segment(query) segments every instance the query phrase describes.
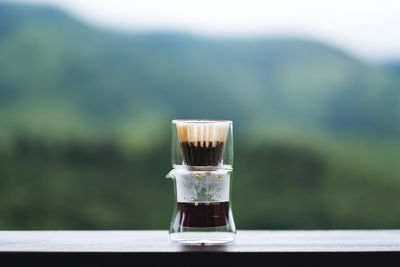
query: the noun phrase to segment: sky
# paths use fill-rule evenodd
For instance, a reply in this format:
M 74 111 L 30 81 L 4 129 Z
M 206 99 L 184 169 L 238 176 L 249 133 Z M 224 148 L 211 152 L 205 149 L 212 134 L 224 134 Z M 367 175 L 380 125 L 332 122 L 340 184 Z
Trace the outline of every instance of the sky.
M 177 31 L 215 37 L 232 37 L 237 38 L 246 37 L 279 35 L 290 36 L 297 36 L 316 39 L 336 46 L 364 59 L 380 61 L 400 59 L 400 0 L 337 0 L 333 1 L 319 0 L 212 0 L 137 0 L 19 0 L 19 2 L 51 4 L 64 9 L 85 21 L 98 26 L 126 31 Z

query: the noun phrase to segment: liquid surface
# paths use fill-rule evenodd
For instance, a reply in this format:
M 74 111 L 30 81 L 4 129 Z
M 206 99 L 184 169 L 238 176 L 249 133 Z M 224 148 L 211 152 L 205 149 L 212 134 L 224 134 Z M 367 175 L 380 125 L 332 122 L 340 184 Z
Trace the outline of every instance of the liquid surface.
M 184 227 L 222 227 L 228 225 L 229 207 L 229 202 L 178 202 L 178 213 L 180 225 Z

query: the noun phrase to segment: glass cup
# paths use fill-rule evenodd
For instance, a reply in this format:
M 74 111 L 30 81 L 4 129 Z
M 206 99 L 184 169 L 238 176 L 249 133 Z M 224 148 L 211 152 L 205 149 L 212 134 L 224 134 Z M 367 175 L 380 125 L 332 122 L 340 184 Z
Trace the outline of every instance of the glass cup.
M 233 218 L 230 198 L 232 175 L 233 152 L 232 121 L 190 120 L 173 120 L 172 125 L 173 134 L 172 149 L 172 169 L 166 177 L 174 180 L 176 202 L 170 227 L 170 240 L 185 243 L 206 243 L 210 244 L 231 242 L 235 239 L 236 230 Z
M 212 166 L 214 167 L 226 165 L 231 168 L 233 163 L 233 144 L 232 121 L 222 120 L 172 120 L 172 168 L 178 168 L 184 166 Z

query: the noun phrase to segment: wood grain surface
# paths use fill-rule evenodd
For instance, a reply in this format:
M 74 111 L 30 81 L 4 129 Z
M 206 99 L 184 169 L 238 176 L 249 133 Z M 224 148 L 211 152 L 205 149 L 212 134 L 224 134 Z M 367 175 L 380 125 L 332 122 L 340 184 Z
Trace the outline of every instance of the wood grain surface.
M 385 266 L 391 263 L 400 263 L 400 230 L 334 230 L 324 231 L 314 230 L 312 231 L 239 231 L 235 242 L 230 244 L 214 246 L 206 245 L 184 245 L 173 243 L 169 240 L 168 231 L 0 231 L 0 263 L 9 262 L 14 264 L 5 266 L 87 266 L 240 266 L 244 265 L 257 266 L 355 266 L 366 265 Z
M 342 252 L 357 251 L 361 252 L 370 251 L 400 251 L 400 230 L 341 230 L 319 231 L 238 231 L 236 241 L 229 244 L 216 246 L 186 245 L 175 244 L 170 241 L 167 231 L 0 231 L 0 251 L 5 252 L 125 252 L 193 252 L 198 251 L 235 252 Z

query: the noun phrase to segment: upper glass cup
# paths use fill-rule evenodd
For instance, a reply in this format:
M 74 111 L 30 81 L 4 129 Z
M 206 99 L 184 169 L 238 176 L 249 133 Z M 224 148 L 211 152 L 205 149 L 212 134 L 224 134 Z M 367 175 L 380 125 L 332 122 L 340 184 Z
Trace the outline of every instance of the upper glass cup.
M 172 168 L 181 168 L 183 167 L 196 169 L 217 168 L 221 168 L 232 169 L 233 163 L 233 144 L 232 121 L 226 120 L 172 120 Z

